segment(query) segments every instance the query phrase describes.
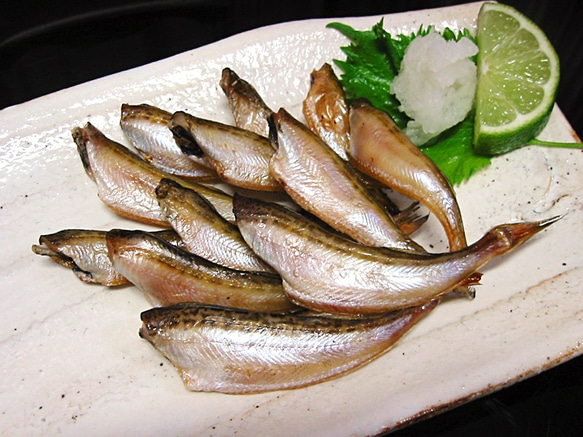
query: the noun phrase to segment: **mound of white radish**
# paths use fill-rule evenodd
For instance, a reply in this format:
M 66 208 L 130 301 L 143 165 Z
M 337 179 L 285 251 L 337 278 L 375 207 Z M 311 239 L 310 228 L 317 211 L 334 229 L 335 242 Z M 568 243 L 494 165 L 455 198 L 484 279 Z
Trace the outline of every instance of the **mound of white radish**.
M 427 35 L 416 37 L 407 48 L 401 66 L 400 72 L 393 82 L 391 91 L 401 103 L 401 109 L 412 119 L 405 128 L 405 132 L 416 145 L 421 145 L 463 120 L 472 108 L 477 80 L 477 69 L 475 63 L 469 58 L 477 53 L 478 48 L 468 37 L 463 37 L 458 41 L 447 41 L 438 32 L 431 32 Z

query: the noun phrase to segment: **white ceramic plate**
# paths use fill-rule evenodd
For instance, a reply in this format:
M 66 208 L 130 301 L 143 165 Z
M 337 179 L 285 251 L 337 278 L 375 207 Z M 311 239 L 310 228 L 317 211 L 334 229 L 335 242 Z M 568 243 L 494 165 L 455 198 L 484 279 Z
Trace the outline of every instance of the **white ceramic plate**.
M 515 252 L 487 265 L 475 301 L 460 298 L 443 303 L 390 352 L 366 366 L 341 378 L 303 389 L 241 396 L 187 392 L 174 368 L 138 335 L 139 313 L 150 306 L 134 287 L 112 289 L 80 283 L 70 272 L 29 250 L 40 235 L 68 228 L 144 227 L 116 217 L 97 199 L 95 186 L 86 176 L 70 135 L 71 127 L 90 121 L 115 140 L 125 142 L 118 125 L 120 104 L 148 102 L 171 111 L 180 110 L 230 123 L 229 111 L 218 83 L 222 68 L 228 66 L 255 85 L 272 108 L 283 106 L 297 116 L 313 69 L 342 56 L 339 47 L 348 43 L 342 34 L 324 27 L 331 19 L 289 23 L 256 30 L 158 62 L 55 93 L 0 112 L 1 235 L 0 400 L 0 434 L 19 435 L 276 435 L 361 436 L 377 434 L 441 409 L 445 409 L 537 373 L 581 353 L 583 346 L 583 264 L 580 247 L 583 236 L 583 152 L 569 150 L 526 148 L 494 160 L 493 165 L 457 189 L 470 241 L 474 241 L 493 225 L 516 220 L 538 220 L 561 214 L 565 217 Z M 408 31 L 425 24 L 474 27 L 479 3 L 449 8 L 384 16 L 386 29 Z M 575 134 L 557 107 L 542 138 L 571 142 Z M 430 222 L 420 237 L 443 247 L 439 226 Z M 370 28 L 380 17 L 338 19 L 357 28 Z

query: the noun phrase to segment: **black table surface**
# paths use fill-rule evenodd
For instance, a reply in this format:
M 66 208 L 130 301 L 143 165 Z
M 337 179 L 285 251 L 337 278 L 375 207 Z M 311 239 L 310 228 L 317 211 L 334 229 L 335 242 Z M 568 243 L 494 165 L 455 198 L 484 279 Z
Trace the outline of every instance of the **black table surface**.
M 89 2 L 74 0 L 30 1 L 4 1 L 0 19 L 0 108 L 16 104 L 93 79 L 168 57 L 253 28 L 294 20 L 387 14 L 410 10 L 449 6 L 468 2 L 449 0 L 376 1 L 372 0 L 295 0 L 290 2 L 209 0 L 93 0 Z M 508 436 L 563 436 L 580 435 L 583 422 L 583 357 L 579 357 L 511 386 L 397 431 L 391 435 L 400 436 L 432 435 L 437 436 L 495 435 Z M 583 81 L 580 74 L 583 69 L 583 1 L 579 0 L 507 0 L 506 4 L 515 6 L 543 28 L 558 52 L 561 62 L 561 80 L 556 101 L 577 133 L 583 134 Z

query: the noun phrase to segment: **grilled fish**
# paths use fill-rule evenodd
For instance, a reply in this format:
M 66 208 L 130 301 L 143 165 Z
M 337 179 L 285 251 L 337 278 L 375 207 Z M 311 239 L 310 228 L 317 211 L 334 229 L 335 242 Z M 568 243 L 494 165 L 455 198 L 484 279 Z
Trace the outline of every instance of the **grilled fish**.
M 173 114 L 171 122 L 171 130 L 180 132 L 182 136 L 190 135 L 193 140 L 190 145 L 181 145 L 184 152 L 190 155 L 204 156 L 215 170 L 222 180 L 234 186 L 249 189 L 263 191 L 282 191 L 281 185 L 271 175 L 269 168 L 269 162 L 274 151 L 270 141 L 266 138 L 247 130 L 210 120 L 204 119 L 180 111 Z
M 206 199 L 195 191 L 184 187 L 171 179 L 162 179 L 156 190 L 158 201 L 163 212 L 174 229 L 181 237 L 190 252 L 216 263 L 234 269 L 248 271 L 274 271 L 254 253 L 244 240 L 236 226 L 224 219 Z
M 217 181 L 219 177 L 204 158 L 196 160 L 184 154 L 178 143 L 184 139 L 175 137 L 170 128 L 171 113 L 154 106 L 146 104 L 132 105 L 122 103 L 120 125 L 131 144 L 142 158 L 161 170 L 181 177 L 199 181 Z
M 33 245 L 32 250 L 36 254 L 50 257 L 54 261 L 72 270 L 79 279 L 84 282 L 112 286 L 127 284 L 128 280 L 115 270 L 108 255 L 106 240 L 107 231 L 82 229 L 67 229 L 50 234 L 40 236 L 38 245 Z M 172 230 L 153 231 L 157 236 L 179 247 L 184 247 L 183 243 L 177 233 Z
M 148 232 L 121 230 L 110 230 L 106 236 L 108 253 L 115 269 L 143 292 L 153 305 L 164 306 L 184 302 L 191 302 L 232 307 L 256 311 L 277 312 L 285 312 L 297 309 L 284 294 L 280 277 L 275 274 L 260 272 L 244 272 L 223 267 L 174 246 Z
M 441 170 L 416 146 L 408 138 L 398 127 L 388 114 L 374 107 L 364 100 L 356 100 L 350 109 L 350 125 L 351 139 L 347 150 L 350 160 L 359 170 L 398 192 L 425 205 L 438 219 L 446 231 L 451 251 L 463 249 L 467 244 L 461 213 L 453 188 Z
M 302 107 L 307 126 L 323 140 L 344 160 L 348 159 L 346 151 L 348 148 L 350 135 L 349 108 L 346 102 L 343 88 L 330 64 L 324 63 L 321 68 L 311 73 L 311 85 Z
M 223 68 L 220 85 L 228 100 L 229 105 L 235 121 L 236 126 L 266 137 L 269 135 L 269 130 L 268 119 L 273 112 L 263 100 L 254 87 L 246 81 L 242 79 L 230 68 Z
M 71 269 L 81 281 L 109 286 L 115 286 L 128 283 L 127 279 L 118 273 L 114 268 L 108 256 L 105 238 L 106 231 L 75 229 L 68 229 L 51 234 L 41 235 L 39 239 L 39 245 L 33 245 L 32 249 L 35 254 L 47 256 L 57 263 Z
M 165 226 L 169 225 L 159 206 L 155 193 L 156 188 L 163 177 L 177 180 L 183 185 L 195 190 L 209 201 L 226 220 L 234 221 L 232 210 L 232 197 L 226 193 L 216 188 L 194 182 L 188 182 L 156 168 L 122 145 L 108 138 L 90 123 L 83 127 L 77 127 L 73 129 L 73 138 L 76 144 L 87 175 L 96 182 L 99 196 L 104 203 L 114 211 L 123 216 L 146 223 Z
M 435 307 L 435 302 L 424 306 L 390 313 L 380 317 L 361 319 L 338 319 L 298 314 L 277 315 L 187 304 L 149 310 L 141 313 L 142 325 L 139 334 L 171 361 L 180 373 L 186 387 L 193 391 L 216 392 L 239 394 L 298 388 L 340 376 L 365 364 L 384 353 L 390 348 L 423 317 Z
M 312 310 L 334 313 L 362 314 L 379 313 L 422 304 L 439 297 L 459 286 L 473 285 L 476 279 L 475 272 L 493 258 L 509 252 L 554 222 L 556 218 L 541 222 L 506 224 L 495 227 L 485 234 L 479 241 L 460 251 L 428 255 L 366 246 L 354 242 L 327 230 L 297 213 L 278 204 L 236 195 L 234 199 L 234 209 L 238 225 L 243 236 L 252 249 L 281 275 L 285 291 L 293 302 Z
M 373 246 L 382 246 L 417 252 L 423 252 L 422 248 L 400 229 L 350 165 L 344 161 L 318 137 L 304 125 L 294 118 L 285 109 L 281 109 L 272 116 L 273 124 L 272 138 L 277 149 L 270 162 L 271 173 L 282 185 L 291 198 L 300 206 L 332 227 L 362 243 Z

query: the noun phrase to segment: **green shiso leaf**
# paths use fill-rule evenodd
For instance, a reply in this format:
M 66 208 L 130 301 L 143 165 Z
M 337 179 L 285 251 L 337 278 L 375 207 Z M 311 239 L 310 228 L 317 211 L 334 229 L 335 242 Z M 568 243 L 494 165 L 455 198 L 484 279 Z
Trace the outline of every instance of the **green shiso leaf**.
M 397 125 L 403 128 L 410 119 L 399 109 L 400 103 L 389 91 L 393 80 L 399 71 L 395 65 L 395 59 L 399 66 L 402 56 L 396 58 L 388 52 L 384 38 L 379 38 L 377 34 L 383 32 L 382 20 L 370 30 L 358 31 L 347 25 L 340 23 L 330 23 L 328 27 L 336 29 L 349 38 L 352 44 L 340 48 L 346 56 L 346 61 L 334 60 L 342 72 L 340 79 L 345 91 L 346 97 L 349 102 L 357 98 L 366 98 L 376 107 L 390 113 Z
M 432 145 L 422 149 L 438 166 L 453 185 L 458 185 L 467 180 L 479 170 L 490 165 L 491 161 L 490 157 L 482 156 L 475 154 L 472 146 L 473 132 L 473 114 L 460 123 L 450 129 Z

